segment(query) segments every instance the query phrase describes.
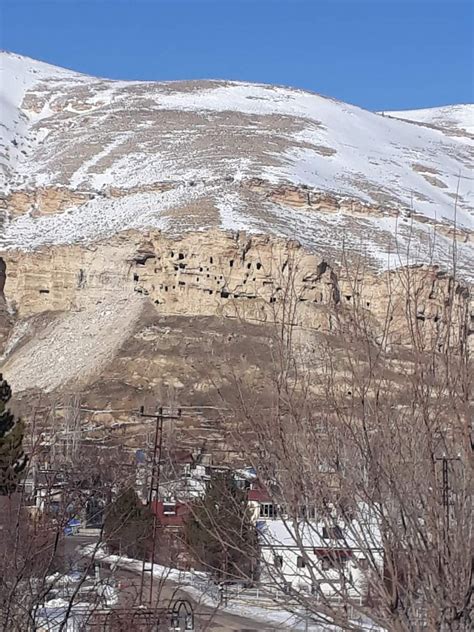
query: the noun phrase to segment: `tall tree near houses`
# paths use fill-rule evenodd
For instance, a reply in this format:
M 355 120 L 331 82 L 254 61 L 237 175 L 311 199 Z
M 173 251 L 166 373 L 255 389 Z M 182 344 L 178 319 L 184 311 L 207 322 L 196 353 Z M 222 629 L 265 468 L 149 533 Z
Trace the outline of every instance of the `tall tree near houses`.
M 108 507 L 105 512 L 104 531 L 105 541 L 113 553 L 125 554 L 131 557 L 143 558 L 149 555 L 153 530 L 153 515 L 148 507 L 143 506 L 132 486 L 121 490 L 115 499 Z
M 24 426 L 22 421 L 16 418 L 7 406 L 8 403 L 11 398 L 11 387 L 0 373 L 0 495 L 8 495 L 12 493 L 16 490 L 20 476 L 27 464 L 27 458 L 23 450 L 23 444 Z
M 213 575 L 216 579 L 229 581 L 246 579 L 256 580 L 258 571 L 258 537 L 255 525 L 251 520 L 245 491 L 238 487 L 231 472 L 217 473 L 212 477 L 204 498 L 198 500 L 192 505 L 190 515 L 185 526 L 185 539 L 192 556 L 198 564 Z

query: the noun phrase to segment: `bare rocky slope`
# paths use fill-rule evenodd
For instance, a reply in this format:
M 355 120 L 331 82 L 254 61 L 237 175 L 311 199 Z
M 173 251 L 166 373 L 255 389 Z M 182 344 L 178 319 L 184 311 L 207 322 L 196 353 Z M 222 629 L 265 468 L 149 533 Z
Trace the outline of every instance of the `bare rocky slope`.
M 395 323 L 388 345 L 404 345 L 406 334 L 403 293 L 408 269 L 417 289 L 417 321 L 425 334 L 440 336 L 453 325 L 447 308 L 465 314 L 472 268 L 472 152 L 474 143 L 469 123 L 472 106 L 460 106 L 432 111 L 378 114 L 314 94 L 280 87 L 216 81 L 159 83 L 113 81 L 85 76 L 4 52 L 0 58 L 1 86 L 0 168 L 4 178 L 0 208 L 0 347 L 4 371 L 20 397 L 20 405 L 27 414 L 40 395 L 42 415 L 69 393 L 80 393 L 84 412 L 84 430 L 90 440 L 101 440 L 114 430 L 120 441 L 141 444 L 135 433 L 140 424 L 133 411 L 151 399 L 198 407 L 177 428 L 189 442 L 208 441 L 226 452 L 225 439 L 206 413 L 232 385 L 229 366 L 258 386 L 271 365 L 273 323 L 280 319 L 289 286 L 296 304 L 295 323 L 306 346 L 317 346 L 318 336 L 334 336 L 357 303 L 382 339 L 387 312 Z M 451 266 L 455 254 L 458 280 L 443 271 Z

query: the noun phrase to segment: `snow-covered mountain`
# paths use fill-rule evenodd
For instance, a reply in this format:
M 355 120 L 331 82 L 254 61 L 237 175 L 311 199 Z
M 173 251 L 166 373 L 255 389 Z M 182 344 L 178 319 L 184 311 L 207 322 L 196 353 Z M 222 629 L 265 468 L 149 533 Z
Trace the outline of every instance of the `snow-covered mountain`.
M 275 86 L 219 81 L 196 81 L 167 83 L 114 81 L 86 76 L 4 52 L 0 57 L 0 356 L 1 369 L 17 393 L 30 393 L 34 399 L 24 400 L 26 414 L 35 409 L 38 393 L 52 392 L 51 409 L 59 393 L 80 392 L 83 409 L 133 411 L 144 401 L 176 392 L 181 405 L 214 407 L 219 393 L 226 392 L 228 368 L 242 367 L 244 378 L 261 391 L 261 376 L 272 367 L 274 323 L 291 290 L 297 305 L 291 317 L 311 350 L 317 349 L 314 336 L 335 335 L 361 306 L 377 340 L 389 341 L 386 323 L 394 321 L 393 343 L 402 344 L 408 328 L 405 289 L 416 293 L 417 327 L 431 339 L 444 340 L 446 330 L 465 331 L 452 316 L 465 314 L 468 295 L 462 278 L 455 281 L 443 271 L 420 265 L 410 275 L 392 270 L 414 260 L 452 266 L 454 245 L 459 275 L 472 278 L 472 155 L 474 142 L 468 128 L 472 105 L 425 112 L 375 113 L 312 93 Z M 107 437 L 130 422 L 130 413 L 88 419 L 89 428 L 101 427 Z M 212 435 L 205 428 L 206 445 Z
M 396 118 L 418 123 L 445 131 L 447 134 L 471 137 L 474 136 L 474 105 L 470 104 L 461 104 L 440 107 L 420 109 L 416 110 L 386 112 L 385 114 Z
M 118 81 L 90 77 L 9 53 L 0 53 L 1 114 L 0 141 L 1 188 L 4 195 L 4 214 L 0 248 L 33 248 L 47 244 L 91 241 L 131 228 L 159 228 L 172 233 L 217 228 L 275 234 L 296 238 L 311 249 L 336 249 L 343 238 L 346 247 L 362 250 L 378 265 L 386 266 L 393 252 L 411 242 L 413 257 L 449 260 L 453 221 L 462 237 L 458 252 L 468 268 L 471 256 L 469 236 L 473 226 L 472 140 L 472 104 L 408 112 L 375 113 L 309 92 L 275 86 L 221 81 L 154 82 Z

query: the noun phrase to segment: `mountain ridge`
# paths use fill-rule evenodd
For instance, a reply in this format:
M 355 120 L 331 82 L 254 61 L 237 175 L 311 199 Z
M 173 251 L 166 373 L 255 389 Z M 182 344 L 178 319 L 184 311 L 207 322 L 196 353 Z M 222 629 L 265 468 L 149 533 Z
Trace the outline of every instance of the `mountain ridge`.
M 408 343 L 406 289 L 416 296 L 416 327 L 422 337 L 448 341 L 466 326 L 469 294 L 462 277 L 472 277 L 472 210 L 470 181 L 456 175 L 471 164 L 472 139 L 428 126 L 402 121 L 303 91 L 233 82 L 129 83 L 90 78 L 19 58 L 3 57 L 3 77 L 10 74 L 9 105 L 3 117 L 1 156 L 4 179 L 0 201 L 0 355 L 2 371 L 19 397 L 19 414 L 30 415 L 40 397 L 44 412 L 70 393 L 81 393 L 85 426 L 98 441 L 115 439 L 132 448 L 143 444 L 146 428 L 130 414 L 148 400 L 179 401 L 182 405 L 214 407 L 222 393 L 233 394 L 229 366 L 248 381 L 251 389 L 261 389 L 273 366 L 275 323 L 285 319 L 288 297 L 294 304 L 290 320 L 299 341 L 311 354 L 330 339 L 345 347 L 355 310 L 371 328 L 375 343 L 388 352 Z M 205 418 L 182 427 L 178 441 L 228 449 L 219 424 Z M 456 254 L 456 277 L 447 274 Z M 395 325 L 387 338 L 387 321 Z M 50 424 L 47 413 L 40 423 Z
M 330 244 L 334 251 L 343 233 L 350 248 L 365 252 L 376 265 L 390 266 L 391 251 L 405 247 L 414 232 L 422 263 L 432 254 L 429 242 L 438 240 L 436 262 L 448 262 L 454 219 L 462 256 L 469 258 L 473 218 L 473 192 L 470 177 L 474 141 L 461 127 L 472 107 L 450 106 L 450 124 L 435 128 L 432 119 L 440 120 L 446 108 L 433 108 L 431 119 L 425 109 L 414 123 L 398 119 L 416 114 L 400 112 L 373 113 L 353 105 L 299 89 L 217 80 L 162 82 L 124 81 L 96 78 L 5 52 L 0 56 L 1 82 L 10 104 L 2 116 L 0 163 L 3 167 L 3 233 L 0 248 L 32 249 L 43 246 L 92 241 L 130 229 L 159 229 L 176 234 L 214 228 L 295 238 L 313 250 Z M 459 119 L 453 120 L 453 108 Z

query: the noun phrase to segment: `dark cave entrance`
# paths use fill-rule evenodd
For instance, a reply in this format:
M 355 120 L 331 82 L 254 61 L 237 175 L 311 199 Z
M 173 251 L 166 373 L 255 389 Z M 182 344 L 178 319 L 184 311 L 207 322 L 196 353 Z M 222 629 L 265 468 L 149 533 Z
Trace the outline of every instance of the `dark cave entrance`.
M 6 279 L 6 265 L 4 260 L 0 257 L 0 299 L 4 299 L 4 290 Z

